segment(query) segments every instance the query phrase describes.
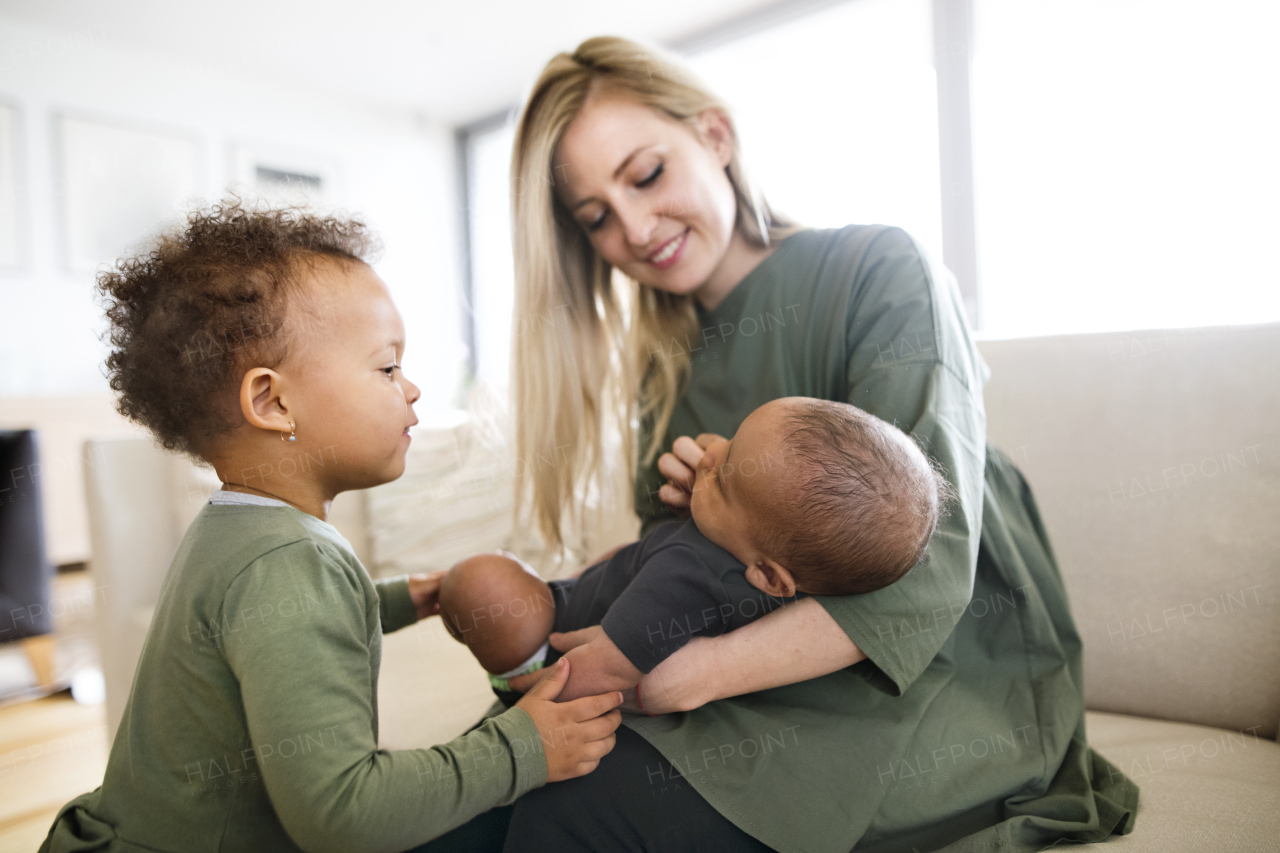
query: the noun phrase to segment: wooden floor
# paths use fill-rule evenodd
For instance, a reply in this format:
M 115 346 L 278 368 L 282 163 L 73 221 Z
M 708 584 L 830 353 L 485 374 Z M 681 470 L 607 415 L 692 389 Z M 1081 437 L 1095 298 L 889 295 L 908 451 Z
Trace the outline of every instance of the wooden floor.
M 43 840 L 59 808 L 69 800 L 101 784 L 108 752 L 105 705 L 78 705 L 66 690 L 36 699 L 12 702 L 12 695 L 0 708 L 0 853 L 33 853 Z M 99 666 L 93 635 L 94 586 L 88 571 L 59 571 L 53 582 L 53 600 L 60 605 L 53 611 L 57 646 L 54 688 L 68 684 L 72 674 L 84 668 Z M 49 691 L 32 690 L 37 696 Z
M 104 705 L 79 705 L 65 692 L 41 699 L 0 707 L 0 853 L 33 853 L 42 842 L 59 808 L 67 801 L 98 786 L 102 780 L 108 756 Z

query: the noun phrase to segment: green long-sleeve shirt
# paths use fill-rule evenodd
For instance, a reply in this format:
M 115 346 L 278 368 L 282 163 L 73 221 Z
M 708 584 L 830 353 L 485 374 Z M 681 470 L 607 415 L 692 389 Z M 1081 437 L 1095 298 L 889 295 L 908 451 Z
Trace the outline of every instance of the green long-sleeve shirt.
M 1060 839 L 1089 842 L 1132 829 L 1137 786 L 1089 748 L 1085 737 L 1080 645 L 1054 558 L 1029 491 L 1011 463 L 986 443 L 982 387 L 988 372 L 968 333 L 955 281 L 928 259 L 903 230 L 881 226 L 851 226 L 790 236 L 711 311 L 698 307 L 699 334 L 663 344 L 689 352 L 693 372 L 662 441 L 667 450 L 677 436 L 711 432 L 730 437 L 755 407 L 782 396 L 807 396 L 853 403 L 908 432 L 941 464 L 958 497 L 929 544 L 929 557 L 898 582 L 869 595 L 817 599 L 868 659 L 818 679 L 708 704 L 688 714 L 623 718 L 667 758 L 671 765 L 646 769 L 656 797 L 684 779 L 738 827 L 784 853 L 844 853 L 849 850 L 1040 850 Z M 646 532 L 667 513 L 656 495 L 663 478 L 654 463 L 638 473 L 635 502 Z M 645 423 L 640 446 L 646 447 L 653 425 Z
M 516 707 L 449 743 L 427 749 L 389 751 L 378 749 L 377 687 L 382 635 L 416 621 L 405 578 L 375 584 L 332 526 L 288 507 L 205 506 L 184 537 L 164 582 L 101 788 L 72 801 L 62 810 L 42 850 L 97 849 L 116 851 L 404 851 L 546 782 L 546 761 L 537 729 L 528 715 Z

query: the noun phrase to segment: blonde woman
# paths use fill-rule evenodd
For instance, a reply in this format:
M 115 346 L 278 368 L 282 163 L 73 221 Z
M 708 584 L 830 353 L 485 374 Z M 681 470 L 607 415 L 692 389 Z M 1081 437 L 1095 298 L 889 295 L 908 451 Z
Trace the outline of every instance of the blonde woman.
M 871 225 L 816 232 L 789 224 L 766 206 L 743 166 L 730 110 L 677 62 L 630 41 L 596 37 L 549 61 L 520 116 L 512 168 L 517 295 L 516 408 L 520 454 L 557 463 L 525 466 L 527 495 L 543 532 L 552 542 L 614 454 L 636 461 L 635 504 L 646 529 L 687 506 L 695 468 L 710 437 L 732 435 L 748 413 L 769 399 L 797 395 L 851 402 L 907 431 L 945 468 L 959 498 L 931 542 L 928 558 L 894 585 L 866 596 L 804 599 L 723 636 L 694 638 L 642 680 L 640 699 L 649 715 L 628 715 L 613 750 L 590 776 L 531 792 L 516 803 L 506 838 L 506 850 L 782 850 L 809 853 L 954 849 L 1040 849 L 1059 840 L 1094 841 L 1132 830 L 1138 788 L 1085 743 L 1080 647 L 1056 565 L 1028 487 L 1009 460 L 986 443 L 982 390 L 987 371 L 971 340 L 953 280 L 900 229 Z M 588 640 L 597 627 L 553 638 L 561 651 Z

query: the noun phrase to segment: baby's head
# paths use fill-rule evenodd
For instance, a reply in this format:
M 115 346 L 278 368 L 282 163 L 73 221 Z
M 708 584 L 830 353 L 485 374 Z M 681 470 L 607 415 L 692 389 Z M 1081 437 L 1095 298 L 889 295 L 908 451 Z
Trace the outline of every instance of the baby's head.
M 418 391 L 398 370 L 404 343 L 403 325 L 385 285 L 364 261 L 375 241 L 362 222 L 290 209 L 253 208 L 232 199 L 189 215 L 183 227 L 162 234 L 138 255 L 124 259 L 99 276 L 98 288 L 106 303 L 112 349 L 106 364 L 120 413 L 147 427 L 164 447 L 213 464 L 224 481 L 275 494 L 307 481 L 325 495 L 388 481 L 402 474 Z
M 757 409 L 742 423 L 732 441 L 718 441 L 709 446 L 699 467 L 690 507 L 699 531 L 747 565 L 747 580 L 769 594 L 786 597 L 798 591 L 825 596 L 869 593 L 895 582 L 920 560 L 952 490 L 938 469 L 903 431 L 849 404 L 801 397 L 775 399 Z
M 444 575 L 439 593 L 440 615 L 448 633 L 458 642 L 467 645 L 483 668 L 492 674 L 506 673 L 527 660 L 541 645 L 552 631 L 556 608 L 550 587 L 529 567 L 505 552 L 490 552 L 471 557 L 457 563 Z

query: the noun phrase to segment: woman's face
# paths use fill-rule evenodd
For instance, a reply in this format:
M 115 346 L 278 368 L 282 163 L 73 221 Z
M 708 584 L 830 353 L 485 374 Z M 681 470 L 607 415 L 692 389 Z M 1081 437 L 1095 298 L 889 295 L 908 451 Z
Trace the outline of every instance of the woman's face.
M 732 153 L 732 131 L 726 117 L 717 110 L 707 110 L 697 120 L 697 131 L 622 94 L 592 95 L 567 129 L 555 153 L 553 168 L 557 194 L 604 259 L 640 283 L 676 294 L 691 293 L 708 281 L 727 255 L 734 229 L 737 201 L 725 170 Z

